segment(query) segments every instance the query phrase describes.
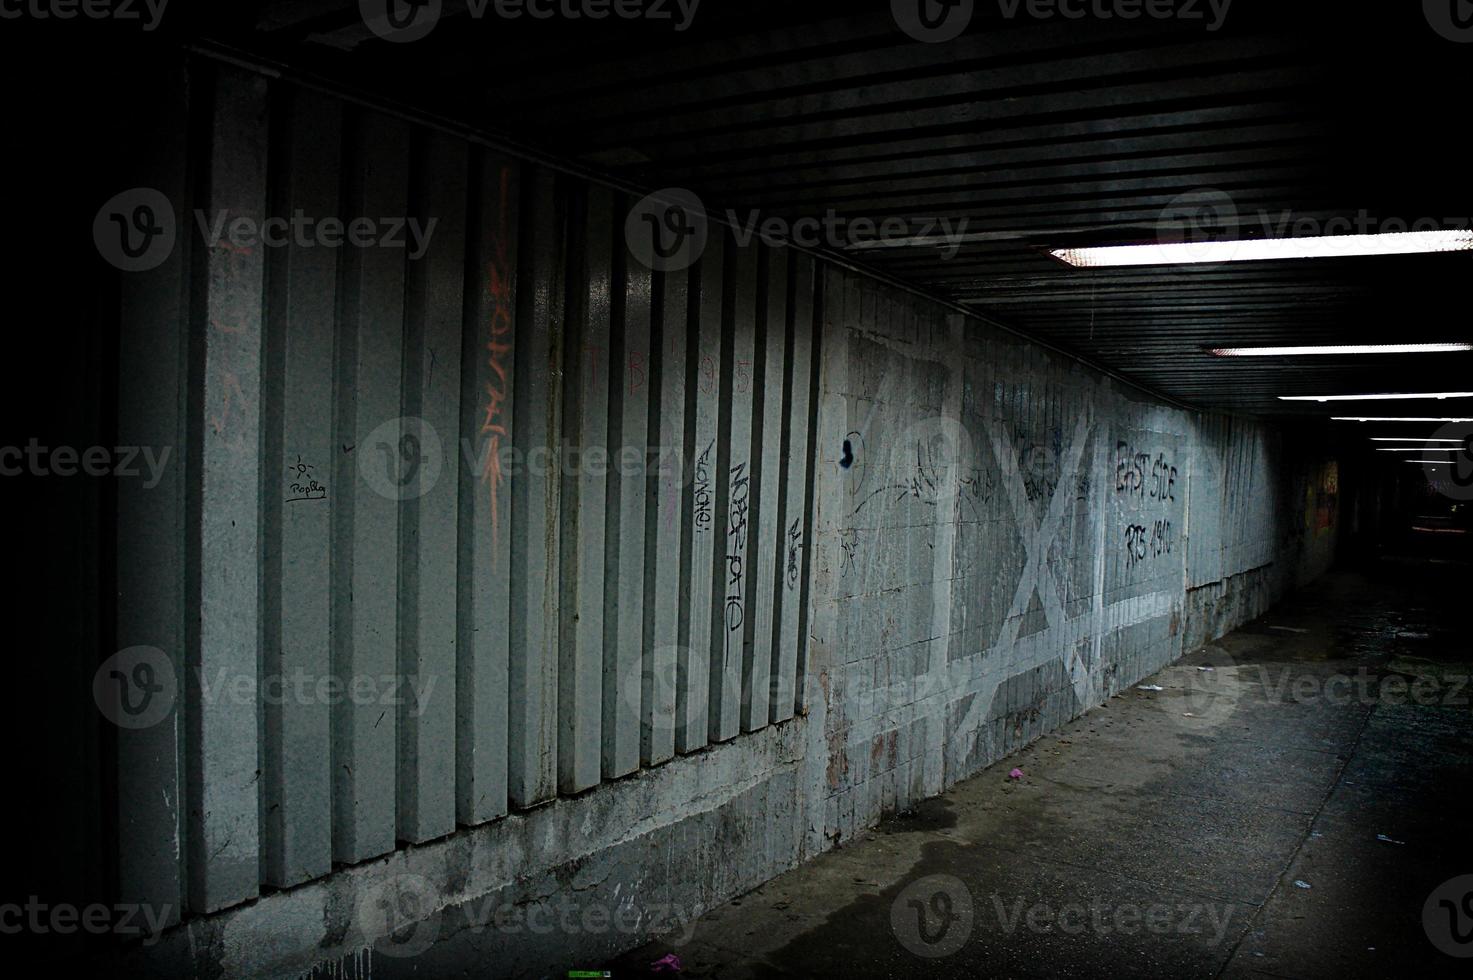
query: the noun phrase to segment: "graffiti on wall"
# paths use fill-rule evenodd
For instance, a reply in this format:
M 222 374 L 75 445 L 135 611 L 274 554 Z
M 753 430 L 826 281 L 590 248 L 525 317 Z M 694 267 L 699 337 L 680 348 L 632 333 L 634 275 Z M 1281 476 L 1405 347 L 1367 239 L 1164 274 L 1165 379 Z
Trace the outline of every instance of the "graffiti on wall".
M 480 433 L 486 440 L 486 456 L 481 476 L 489 494 L 493 558 L 498 553 L 500 488 L 503 482 L 500 453 L 501 442 L 507 435 L 503 414 L 509 386 L 509 370 L 507 360 L 511 352 L 513 295 L 507 248 L 508 235 L 507 222 L 509 167 L 502 166 L 499 176 L 499 225 L 496 231 L 493 253 L 487 269 L 487 290 L 490 309 L 489 335 L 485 348 L 490 375 L 485 387 L 486 400 Z
M 1305 531 L 1317 534 L 1328 533 L 1334 529 L 1338 514 L 1338 463 L 1332 461 L 1325 464 L 1317 474 L 1312 475 L 1306 490 Z
M 725 599 L 726 643 L 728 659 L 734 643 L 737 650 L 741 648 L 742 627 L 745 619 L 745 572 L 750 480 L 746 464 L 742 463 L 731 468 L 729 476 L 729 519 L 727 533 L 727 594 Z
M 298 453 L 295 462 L 287 467 L 287 477 L 288 481 L 286 502 L 292 502 L 325 500 L 327 496 L 327 488 L 317 477 L 316 466 L 306 462 Z
M 1126 569 L 1130 570 L 1172 555 L 1176 547 L 1177 528 L 1170 515 L 1178 500 L 1179 466 L 1168 451 L 1144 449 L 1127 440 L 1117 440 L 1114 453 L 1115 495 L 1126 517 L 1120 539 Z

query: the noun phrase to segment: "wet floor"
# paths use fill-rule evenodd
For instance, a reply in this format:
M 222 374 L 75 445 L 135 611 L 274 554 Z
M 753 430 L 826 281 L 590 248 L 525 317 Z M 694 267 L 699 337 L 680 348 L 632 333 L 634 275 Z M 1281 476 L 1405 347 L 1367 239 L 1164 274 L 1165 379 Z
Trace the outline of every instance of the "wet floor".
M 1466 976 L 1473 954 L 1473 876 L 1473 837 L 1473 693 L 1468 611 L 1473 595 L 1473 570 L 1461 564 L 1382 560 L 1353 571 L 1335 572 L 1273 611 L 956 788 L 701 918 L 692 930 L 640 948 L 610 966 L 616 976 L 672 975 L 649 966 L 674 953 L 684 977 L 1315 977 Z

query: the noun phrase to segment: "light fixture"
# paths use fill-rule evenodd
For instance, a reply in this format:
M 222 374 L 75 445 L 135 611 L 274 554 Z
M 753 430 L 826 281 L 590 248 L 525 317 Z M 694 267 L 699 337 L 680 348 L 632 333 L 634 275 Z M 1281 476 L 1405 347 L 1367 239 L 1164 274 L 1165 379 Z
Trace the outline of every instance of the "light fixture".
M 1438 465 L 1447 464 L 1453 461 L 1442 459 L 1443 460 L 1424 459 L 1419 460 L 1408 460 L 1407 462 L 1418 464 L 1429 464 Z
M 1409 423 L 1473 423 L 1473 417 L 1332 417 L 1331 421 Z
M 1276 239 L 1272 238 L 1222 241 L 1198 241 L 1051 249 L 1050 254 L 1068 264 L 1080 268 L 1212 263 L 1455 252 L 1473 250 L 1473 230 L 1448 230 L 1364 235 L 1347 235 Z
M 1440 353 L 1473 351 L 1473 343 L 1427 343 L 1423 344 L 1352 345 L 1217 348 L 1208 350 L 1214 356 L 1225 357 L 1330 355 L 1426 353 Z
M 1380 448 L 1376 450 L 1380 452 L 1401 453 L 1412 453 L 1441 452 L 1456 453 L 1464 451 L 1460 448 L 1423 447 L 1415 447 L 1413 448 Z
M 1372 437 L 1371 441 L 1382 442 L 1423 443 L 1449 443 L 1460 444 L 1465 440 L 1449 438 L 1422 438 L 1400 437 Z
M 1435 399 L 1440 400 L 1456 398 L 1473 398 L 1473 392 L 1434 392 L 1430 393 L 1390 393 L 1343 395 L 1293 396 L 1279 396 L 1279 400 L 1292 401 L 1312 401 L 1319 402 L 1342 401 L 1397 400 Z

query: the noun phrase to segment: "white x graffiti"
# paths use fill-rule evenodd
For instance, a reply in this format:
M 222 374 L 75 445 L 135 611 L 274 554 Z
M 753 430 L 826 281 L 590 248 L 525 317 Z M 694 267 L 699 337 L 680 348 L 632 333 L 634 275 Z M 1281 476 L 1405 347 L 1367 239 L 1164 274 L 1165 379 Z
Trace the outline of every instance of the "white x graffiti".
M 1019 458 L 1002 422 L 994 422 L 989 432 L 1005 490 L 1025 549 L 1026 559 L 1009 611 L 996 644 L 997 649 L 1010 649 L 1016 641 L 1023 618 L 1035 588 L 1039 593 L 1048 627 L 1052 629 L 1065 621 L 1066 615 L 1054 576 L 1048 566 L 1048 555 L 1063 523 L 1067 509 L 1075 500 L 1074 495 L 1064 489 L 1074 486 L 1090 432 L 1091 405 L 1087 403 L 1076 424 L 1073 439 L 1065 452 L 1058 484 L 1042 523 L 1036 521 L 1032 507 L 1026 496 Z
M 1064 454 L 1059 481 L 1045 517 L 1039 522 L 1028 499 L 1018 457 L 1005 426 L 997 421 L 988 431 L 1001 477 L 1025 550 L 1026 559 L 1008 612 L 993 650 L 1008 651 L 1013 648 L 1034 591 L 1038 591 L 1049 631 L 1064 624 L 1067 617 L 1056 581 L 1048 565 L 1048 555 L 1062 527 L 1068 507 L 1072 505 L 1076 496 L 1064 489 L 1075 485 L 1092 427 L 1092 401 L 1086 401 L 1077 420 L 1072 439 Z M 1057 646 L 1077 695 L 1083 700 L 1090 682 L 1086 665 L 1080 661 L 1066 637 L 1060 637 Z M 1006 678 L 998 677 L 989 686 L 978 691 L 957 731 L 972 732 L 980 725 L 983 712 L 990 709 L 998 683 Z

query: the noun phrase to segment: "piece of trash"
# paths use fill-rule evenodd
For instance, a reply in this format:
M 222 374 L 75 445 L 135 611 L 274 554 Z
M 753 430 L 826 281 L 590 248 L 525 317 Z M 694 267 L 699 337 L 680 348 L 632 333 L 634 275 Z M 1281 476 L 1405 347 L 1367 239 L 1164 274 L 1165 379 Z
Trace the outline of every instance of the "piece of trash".
M 1381 842 L 1396 844 L 1401 845 L 1405 844 L 1405 841 L 1395 840 L 1384 834 L 1377 834 L 1377 840 Z
M 1009 778 L 1015 780 L 1021 780 L 1026 774 L 1019 768 L 1014 768 L 1009 774 Z
M 1268 629 L 1276 631 L 1285 632 L 1295 634 L 1306 634 L 1311 632 L 1307 629 L 1279 626 L 1269 626 Z
M 670 953 L 658 960 L 651 963 L 649 968 L 652 973 L 678 973 L 682 972 L 682 964 L 680 959 L 676 954 Z
M 1196 717 L 1194 713 L 1188 712 L 1183 712 L 1182 716 L 1190 718 Z
M 1137 690 L 1152 692 L 1158 692 L 1165 691 L 1163 687 L 1156 685 L 1140 685 Z
M 1197 669 L 1198 671 L 1207 672 L 1211 672 L 1215 670 L 1215 668 L 1210 666 L 1198 666 Z
M 1312 888 L 1311 884 L 1305 881 L 1301 880 L 1295 880 L 1295 886 L 1302 889 L 1310 889 Z
M 1415 639 L 1421 640 L 1430 638 L 1429 634 L 1416 632 L 1397 632 L 1394 638 Z

